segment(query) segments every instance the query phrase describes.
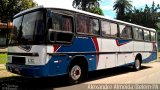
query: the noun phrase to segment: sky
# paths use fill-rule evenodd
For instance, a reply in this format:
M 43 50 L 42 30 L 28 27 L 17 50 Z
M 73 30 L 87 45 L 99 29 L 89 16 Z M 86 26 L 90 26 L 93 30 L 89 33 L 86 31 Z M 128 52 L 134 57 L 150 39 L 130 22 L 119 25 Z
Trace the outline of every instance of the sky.
M 33 0 L 39 4 L 37 5 L 42 5 L 44 6 L 51 7 L 53 6 L 67 8 L 73 8 L 72 5 L 73 0 Z M 116 11 L 113 10 L 113 5 L 116 0 L 101 0 L 100 2 L 100 6 L 103 11 L 103 12 L 106 17 L 115 18 L 116 16 Z M 160 4 L 160 0 L 131 0 L 131 4 L 137 8 L 137 9 L 142 8 L 144 8 L 146 4 L 149 6 L 151 6 L 153 1 L 154 1 L 156 5 L 159 4 Z

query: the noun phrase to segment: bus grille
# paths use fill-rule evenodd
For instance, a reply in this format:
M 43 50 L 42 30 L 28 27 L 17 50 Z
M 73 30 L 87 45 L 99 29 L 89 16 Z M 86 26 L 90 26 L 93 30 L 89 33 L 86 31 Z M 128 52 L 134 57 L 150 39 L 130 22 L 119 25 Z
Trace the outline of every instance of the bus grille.
M 25 57 L 12 57 L 12 63 L 15 64 L 20 64 L 24 65 L 25 63 Z

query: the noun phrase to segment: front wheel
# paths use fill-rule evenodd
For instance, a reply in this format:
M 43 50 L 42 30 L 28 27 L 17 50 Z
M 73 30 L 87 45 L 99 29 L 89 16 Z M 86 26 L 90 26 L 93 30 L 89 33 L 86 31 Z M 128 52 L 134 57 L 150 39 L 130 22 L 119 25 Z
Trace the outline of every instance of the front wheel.
M 83 74 L 84 71 L 81 66 L 77 64 L 74 64 L 70 66 L 68 74 L 69 74 L 69 81 L 71 84 L 75 84 L 81 81 L 83 77 L 84 73 Z
M 138 71 L 138 69 L 139 71 L 141 67 L 141 63 L 139 58 L 136 58 L 134 64 L 134 70 Z

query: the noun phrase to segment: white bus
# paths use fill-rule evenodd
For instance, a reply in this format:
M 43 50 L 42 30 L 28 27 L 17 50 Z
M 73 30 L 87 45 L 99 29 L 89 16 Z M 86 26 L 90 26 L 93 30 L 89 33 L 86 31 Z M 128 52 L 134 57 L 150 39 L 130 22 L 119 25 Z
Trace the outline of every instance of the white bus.
M 45 77 L 63 75 L 68 75 L 68 81 L 72 83 L 78 83 L 87 76 L 87 72 L 91 71 L 104 69 L 127 65 L 132 65 L 135 70 L 139 70 L 141 66 L 141 63 L 146 63 L 157 59 L 157 51 L 156 30 L 125 22 L 108 18 L 87 12 L 74 9 L 54 8 L 37 7 L 27 10 L 21 12 L 14 16 L 13 24 L 15 28 L 12 31 L 9 36 L 10 37 L 8 50 L 8 62 L 5 67 L 11 72 L 25 76 L 36 77 Z

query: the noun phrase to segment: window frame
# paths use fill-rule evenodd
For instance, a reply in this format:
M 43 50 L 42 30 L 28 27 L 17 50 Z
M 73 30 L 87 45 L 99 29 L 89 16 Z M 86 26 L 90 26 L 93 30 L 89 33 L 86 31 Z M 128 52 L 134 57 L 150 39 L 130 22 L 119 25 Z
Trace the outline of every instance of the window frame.
M 101 36 L 107 38 L 111 38 L 110 34 L 111 36 L 111 29 L 110 22 L 107 20 L 101 20 Z M 102 27 L 102 22 L 108 22 L 109 26 L 110 33 L 108 37 L 108 35 L 104 36 L 102 32 L 103 32 Z
M 119 30 L 119 38 L 123 39 L 132 40 L 133 40 L 133 27 L 131 25 L 119 23 L 118 25 L 119 27 L 118 26 Z M 121 38 L 120 26 L 120 25 L 124 25 L 126 27 L 130 27 L 131 33 L 131 38 L 130 38 L 126 37 L 128 38 L 122 37 Z
M 144 41 L 149 42 L 151 42 L 151 39 L 150 30 L 144 29 L 143 30 Z M 149 32 L 149 40 L 146 40 L 145 37 L 145 32 L 144 34 L 145 31 Z
M 100 20 L 101 25 L 100 23 L 101 31 L 101 37 L 107 38 L 119 38 L 119 25 L 118 27 L 119 24 L 117 22 L 109 20 L 105 20 L 104 19 Z M 102 22 L 108 22 L 109 23 L 109 27 L 110 33 L 108 36 L 104 36 L 102 32 L 103 32 L 102 27 Z M 116 24 L 117 26 L 117 35 L 114 37 L 115 36 L 111 36 L 111 24 Z
M 63 32 L 70 33 L 74 33 L 74 16 L 71 15 L 58 12 L 56 12 L 56 11 L 52 13 L 60 15 L 63 17 L 63 16 L 68 17 L 72 18 L 71 19 L 72 25 L 72 31 L 64 31 L 63 29 L 59 30 L 55 30 L 58 32 Z M 52 18 L 52 25 L 53 23 L 53 16 Z M 53 25 L 52 28 L 53 30 Z M 48 29 L 49 29 L 49 28 L 48 27 Z
M 76 35 L 81 36 L 93 36 L 100 37 L 101 33 L 101 29 L 100 25 L 101 27 L 100 21 L 101 20 L 96 17 L 84 14 L 78 13 L 76 14 L 75 27 L 76 27 L 75 31 Z M 86 33 L 78 32 L 79 27 L 78 24 L 78 17 L 81 16 L 85 17 L 89 20 L 93 19 L 91 20 L 95 19 L 98 20 L 98 24 L 99 26 L 98 25 L 99 31 L 98 35 L 96 34 L 92 34 Z M 89 29 L 88 25 L 87 28 L 88 29 Z M 89 24 L 91 23 L 86 22 Z
M 151 41 L 152 42 L 157 42 L 156 41 L 156 32 L 150 31 Z M 152 39 L 152 37 L 151 33 L 154 33 L 154 41 Z
M 73 42 L 73 38 L 75 37 L 75 16 L 74 12 L 61 10 L 57 9 L 48 9 L 47 12 L 49 11 L 55 14 L 58 14 L 62 16 L 70 17 L 72 22 L 72 31 L 68 31 L 58 30 L 54 30 L 52 25 L 52 28 L 47 27 L 49 26 L 48 19 L 49 21 L 49 18 L 52 18 L 52 19 L 53 20 L 53 17 L 54 16 L 50 17 L 52 16 L 48 17 L 46 14 L 47 18 L 46 19 L 47 25 L 46 29 L 47 28 L 48 35 L 47 33 L 48 39 L 49 41 L 46 42 L 49 44 L 54 44 L 52 43 L 59 45 L 59 44 L 64 45 L 68 44 L 66 45 L 70 44 L 69 45 Z M 71 34 L 73 35 L 72 40 L 70 42 L 64 41 L 57 41 L 57 37 L 56 37 L 58 33 Z M 53 29 L 50 31 L 56 32 L 54 37 L 54 41 L 51 42 L 50 39 L 50 33 L 49 35 L 50 30 L 48 29 Z M 53 23 L 53 21 L 52 20 L 52 23 Z

